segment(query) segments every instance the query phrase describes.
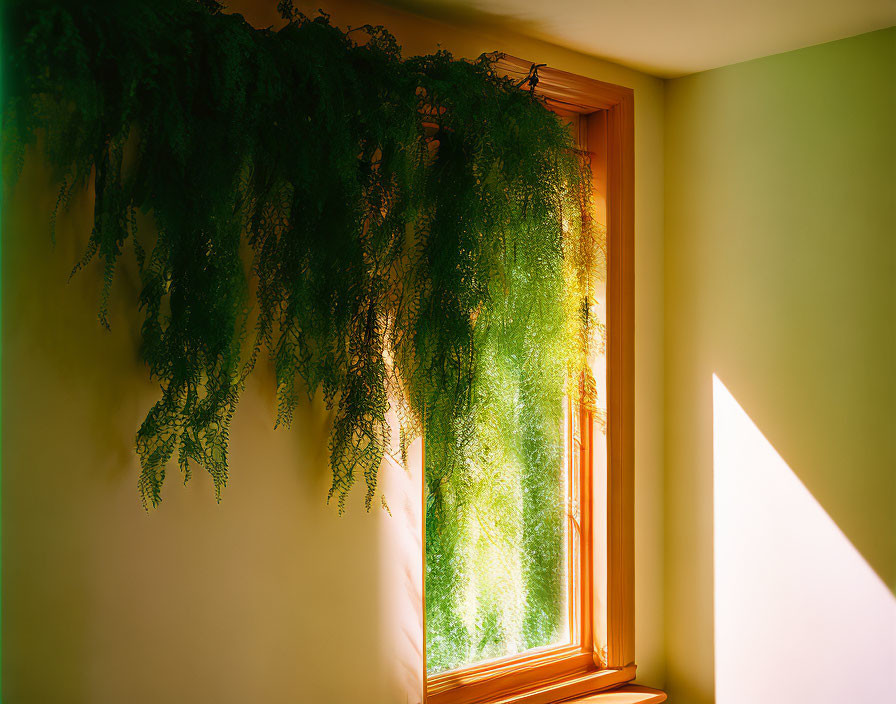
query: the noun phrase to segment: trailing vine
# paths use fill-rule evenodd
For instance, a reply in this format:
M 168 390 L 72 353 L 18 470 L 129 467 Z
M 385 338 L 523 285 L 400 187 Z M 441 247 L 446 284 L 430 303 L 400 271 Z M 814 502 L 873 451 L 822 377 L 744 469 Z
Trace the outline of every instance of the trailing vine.
M 103 274 L 98 318 L 108 328 L 107 302 L 123 250 L 132 247 L 141 268 L 142 355 L 162 393 L 137 432 L 140 494 L 146 507 L 158 505 L 168 463 L 175 459 L 187 480 L 194 464 L 210 472 L 218 498 L 227 481 L 229 428 L 247 378 L 259 360 L 268 359 L 276 374 L 276 425 L 288 426 L 301 397 L 321 393 L 335 413 L 329 448 L 333 478 L 329 494 L 342 510 L 354 482 L 363 477 L 368 510 L 376 493 L 378 468 L 390 442 L 389 407 L 400 418 L 402 446 L 425 431 L 429 520 L 458 495 L 445 487 L 471 486 L 499 444 L 533 472 L 558 456 L 557 428 L 566 379 L 584 367 L 590 331 L 591 236 L 586 219 L 588 176 L 566 130 L 535 95 L 495 73 L 491 56 L 463 62 L 444 52 L 404 59 L 394 37 L 379 26 L 343 31 L 321 16 L 310 19 L 282 1 L 283 29 L 256 29 L 212 0 L 119 0 L 115 2 L 13 0 L 5 6 L 4 166 L 15 175 L 30 144 L 41 143 L 60 185 L 57 210 L 64 209 L 74 191 L 92 186 L 95 196 L 93 230 L 77 270 L 98 262 Z M 432 539 L 449 553 L 458 536 L 432 530 Z M 137 212 L 149 213 L 155 226 L 137 231 Z M 526 506 L 553 499 L 535 489 Z

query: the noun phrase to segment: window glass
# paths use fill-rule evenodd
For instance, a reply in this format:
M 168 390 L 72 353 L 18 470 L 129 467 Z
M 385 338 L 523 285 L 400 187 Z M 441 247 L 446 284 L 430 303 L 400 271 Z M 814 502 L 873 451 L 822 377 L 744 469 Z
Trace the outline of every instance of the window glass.
M 490 320 L 475 320 L 475 342 L 479 363 L 473 393 L 488 400 L 472 423 L 463 471 L 443 472 L 428 456 L 425 471 L 426 512 L 425 587 L 427 673 L 431 675 L 542 647 L 573 643 L 578 620 L 577 585 L 581 584 L 579 555 L 578 457 L 581 433 L 568 393 L 573 382 L 568 375 L 569 322 L 573 316 L 588 315 L 590 371 L 586 371 L 589 401 L 595 401 L 597 462 L 605 462 L 605 400 L 606 362 L 604 358 L 606 251 L 601 203 L 595 201 L 583 224 L 583 212 L 570 214 L 569 228 L 579 228 L 571 243 L 593 263 L 594 281 L 584 282 L 570 279 L 570 269 L 561 257 L 544 259 L 544 253 L 521 247 L 509 257 L 503 277 L 491 286 Z M 585 140 L 586 123 L 575 115 L 564 117 L 580 144 Z M 510 233 L 524 239 L 528 233 Z M 542 231 L 527 236 L 546 236 Z

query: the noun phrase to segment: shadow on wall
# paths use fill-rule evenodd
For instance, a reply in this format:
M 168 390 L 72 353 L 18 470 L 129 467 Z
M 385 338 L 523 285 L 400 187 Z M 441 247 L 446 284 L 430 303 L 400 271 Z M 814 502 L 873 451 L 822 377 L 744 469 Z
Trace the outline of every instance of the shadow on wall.
M 374 704 L 418 701 L 422 668 L 419 597 L 410 592 L 420 577 L 419 475 L 385 466 L 383 488 L 393 516 L 376 506 L 366 514 L 360 492 L 353 493 L 344 517 L 325 504 L 330 475 L 326 456 L 330 416 L 319 397 L 299 407 L 292 429 L 275 431 L 271 371 L 260 365 L 245 391 L 232 428 L 229 483 L 218 505 L 207 474 L 198 468 L 185 488 L 175 466 L 170 469 L 161 506 L 147 514 L 139 503 L 134 433 L 158 395 L 138 354 L 140 318 L 134 297 L 139 278 L 129 256 L 116 276 L 110 311 L 112 330 L 106 333 L 96 320 L 102 268 L 96 262 L 67 282 L 69 273 L 82 252 L 92 224 L 92 193 L 82 193 L 59 221 L 55 249 L 47 229 L 57 192 L 36 152 L 31 152 L 3 216 L 3 408 L 3 601 L 3 701 L 19 704 L 158 704 L 218 704 L 364 701 Z M 406 532 L 418 541 L 409 547 L 395 540 L 395 534 Z
M 715 688 L 717 704 L 796 703 L 836 704 L 887 700 L 896 689 L 896 598 L 784 461 L 719 378 L 713 374 L 715 637 Z

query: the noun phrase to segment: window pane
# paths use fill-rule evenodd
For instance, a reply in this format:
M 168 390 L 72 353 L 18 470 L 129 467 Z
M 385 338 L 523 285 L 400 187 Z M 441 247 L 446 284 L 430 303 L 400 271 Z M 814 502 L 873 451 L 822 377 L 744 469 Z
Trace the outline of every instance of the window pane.
M 502 305 L 493 307 L 491 322 L 476 321 L 479 370 L 474 389 L 480 414 L 472 419 L 473 436 L 464 458 L 464 471 L 444 474 L 436 467 L 427 466 L 426 585 L 427 670 L 431 674 L 543 646 L 569 642 L 566 553 L 566 518 L 565 399 L 566 371 L 563 362 L 562 266 L 556 267 L 556 296 L 534 302 L 529 296 L 535 289 L 531 267 L 521 266 L 510 270 Z
M 477 416 L 464 418 L 456 428 L 428 428 L 425 446 L 426 534 L 425 556 L 426 666 L 431 675 L 546 646 L 576 643 L 579 637 L 579 545 L 578 464 L 577 419 L 568 409 L 567 383 L 583 384 L 599 430 L 605 425 L 606 361 L 604 357 L 606 254 L 603 199 L 599 198 L 583 212 L 580 203 L 564 203 L 563 232 L 556 231 L 556 218 L 532 217 L 532 233 L 507 233 L 505 270 L 489 284 L 490 303 L 474 319 L 476 374 L 472 390 Z M 462 436 L 461 472 L 440 466 L 434 455 L 445 457 L 444 437 Z M 576 359 L 577 350 L 588 350 L 587 370 L 576 366 L 575 380 L 569 383 L 567 363 Z M 566 119 L 573 134 L 582 141 L 589 127 L 575 116 Z M 553 237 L 562 239 L 564 255 L 557 248 L 529 246 Z M 577 277 L 583 258 L 589 260 L 587 280 Z M 606 181 L 602 168 L 593 174 L 595 186 Z M 606 445 L 601 436 L 597 453 L 605 455 Z M 587 162 L 595 155 L 581 152 Z
M 440 511 L 438 525 L 427 524 L 426 586 L 427 668 L 431 674 L 548 645 L 568 642 L 565 497 L 566 491 L 563 444 L 563 398 L 557 398 L 556 422 L 551 425 L 525 423 L 525 402 L 520 404 L 521 423 L 515 428 L 504 428 L 494 419 L 481 419 L 476 442 L 484 456 L 461 486 L 443 486 L 445 506 L 457 509 Z M 525 396 L 522 387 L 538 385 L 536 380 L 514 382 L 506 378 L 510 370 L 496 366 L 492 371 L 497 392 L 513 396 Z M 496 436 L 515 435 L 514 451 L 508 453 Z M 529 433 L 552 435 L 547 443 L 526 438 Z

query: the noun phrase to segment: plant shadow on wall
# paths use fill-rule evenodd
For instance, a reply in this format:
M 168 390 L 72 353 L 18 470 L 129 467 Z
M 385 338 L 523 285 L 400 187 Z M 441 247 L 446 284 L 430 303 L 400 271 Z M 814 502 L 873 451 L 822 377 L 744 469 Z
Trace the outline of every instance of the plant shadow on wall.
M 40 135 L 60 188 L 51 222 L 88 183 L 94 190 L 93 226 L 88 246 L 73 272 L 98 261 L 103 273 L 98 318 L 106 326 L 117 263 L 125 250 L 132 251 L 140 270 L 141 353 L 162 393 L 136 434 L 143 504 L 157 506 L 169 461 L 176 460 L 186 480 L 195 464 L 210 472 L 218 498 L 227 481 L 229 428 L 247 378 L 263 355 L 275 369 L 277 426 L 289 426 L 301 397 L 321 393 L 335 413 L 329 444 L 332 483 L 329 493 L 341 510 L 356 479 L 363 478 L 368 510 L 376 496 L 378 471 L 393 434 L 386 419 L 391 407 L 398 421 L 401 452 L 417 434 L 426 436 L 428 517 L 440 514 L 446 485 L 462 485 L 481 435 L 476 419 L 492 416 L 507 422 L 522 408 L 528 418 L 554 418 L 569 380 L 585 369 L 593 322 L 590 314 L 593 236 L 587 216 L 589 175 L 566 130 L 532 93 L 495 74 L 489 56 L 467 63 L 445 52 L 407 59 L 386 29 L 367 26 L 345 32 L 331 25 L 325 15 L 309 20 L 285 0 L 278 6 L 287 23 L 280 31 L 254 29 L 213 1 L 163 0 L 153 3 L 9 2 L 5 6 L 4 168 L 15 175 L 27 146 Z M 550 432 L 532 434 L 531 457 L 552 457 L 556 444 Z M 154 226 L 136 227 L 145 212 Z M 522 383 L 531 374 L 543 383 Z

